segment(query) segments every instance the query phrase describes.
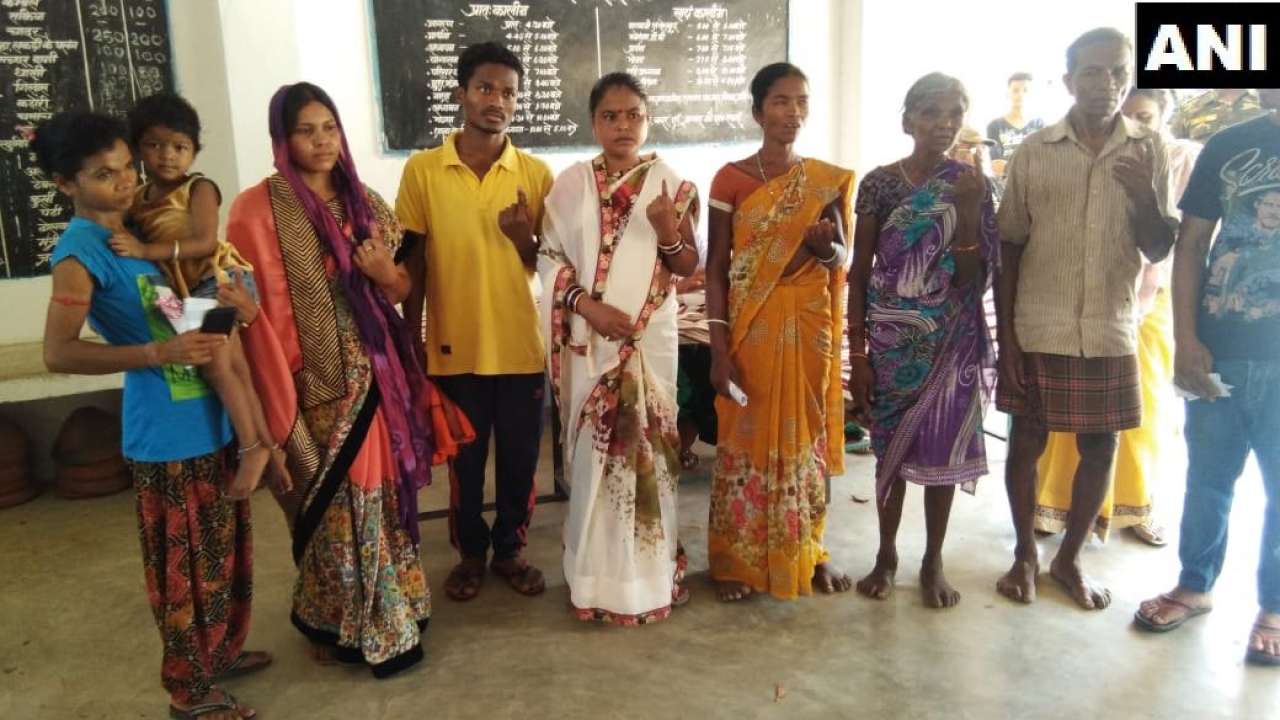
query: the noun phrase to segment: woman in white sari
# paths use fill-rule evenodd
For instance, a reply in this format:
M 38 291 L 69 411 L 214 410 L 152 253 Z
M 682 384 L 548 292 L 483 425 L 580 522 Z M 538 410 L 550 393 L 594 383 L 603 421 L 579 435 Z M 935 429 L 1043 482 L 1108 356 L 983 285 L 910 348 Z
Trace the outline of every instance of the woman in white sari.
M 694 273 L 698 258 L 693 234 L 698 208 L 696 189 L 654 155 L 639 156 L 647 135 L 647 99 L 637 79 L 621 72 L 602 76 L 591 92 L 592 129 L 604 152 L 595 158 L 572 166 L 559 175 L 548 197 L 538 266 L 546 296 L 541 304 L 548 347 L 550 374 L 560 408 L 570 500 L 564 531 L 564 572 L 578 618 L 633 626 L 662 619 L 689 596 L 679 584 L 685 561 L 677 546 L 676 487 L 680 469 L 676 402 L 677 336 L 674 277 Z

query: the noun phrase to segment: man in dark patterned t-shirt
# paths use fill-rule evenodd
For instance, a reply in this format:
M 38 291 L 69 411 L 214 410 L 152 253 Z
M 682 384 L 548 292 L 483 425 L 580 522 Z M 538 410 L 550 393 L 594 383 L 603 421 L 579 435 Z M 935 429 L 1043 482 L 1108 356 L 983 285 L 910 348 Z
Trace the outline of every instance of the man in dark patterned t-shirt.
M 1234 486 L 1252 452 L 1257 460 L 1267 497 L 1258 574 L 1259 611 L 1248 641 L 1246 659 L 1256 664 L 1280 667 L 1280 90 L 1259 90 L 1259 100 L 1267 114 L 1213 134 L 1200 155 L 1180 205 L 1184 215 L 1176 245 L 1173 285 L 1176 351 L 1176 385 L 1197 397 L 1187 402 L 1185 433 L 1188 447 L 1188 472 L 1179 551 L 1181 574 L 1174 590 L 1142 603 L 1134 622 L 1146 630 L 1165 632 L 1210 609 L 1212 588 L 1223 566 Z

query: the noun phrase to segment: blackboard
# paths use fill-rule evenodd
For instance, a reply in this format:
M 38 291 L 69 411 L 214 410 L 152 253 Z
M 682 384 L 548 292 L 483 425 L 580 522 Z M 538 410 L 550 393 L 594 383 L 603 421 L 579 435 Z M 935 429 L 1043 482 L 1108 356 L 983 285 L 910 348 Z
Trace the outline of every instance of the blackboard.
M 48 274 L 48 257 L 71 213 L 51 181 L 38 172 L 24 137 L 33 126 L 62 110 L 94 110 L 123 116 L 138 98 L 173 87 L 172 67 L 166 8 L 163 0 L 0 0 L 0 279 Z
M 787 59 L 787 0 L 729 0 L 696 4 L 659 0 L 536 0 L 489 3 L 452 2 L 448 0 L 372 0 L 372 10 L 385 147 L 392 150 L 437 146 L 462 120 L 451 95 L 456 85 L 456 57 L 470 44 L 492 40 L 510 47 L 526 67 L 519 109 L 509 133 L 521 147 L 580 147 L 593 145 L 588 112 L 589 89 L 601 74 L 619 69 L 633 73 L 645 84 L 650 100 L 650 143 L 675 144 L 742 141 L 755 138 L 748 87 L 752 75 L 763 65 Z

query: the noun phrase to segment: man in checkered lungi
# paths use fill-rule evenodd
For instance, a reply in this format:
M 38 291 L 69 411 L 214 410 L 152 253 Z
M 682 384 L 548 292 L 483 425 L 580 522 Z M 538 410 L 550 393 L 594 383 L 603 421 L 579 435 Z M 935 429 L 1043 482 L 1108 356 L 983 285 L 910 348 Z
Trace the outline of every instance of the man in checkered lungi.
M 1075 433 L 1081 458 L 1074 480 L 1071 510 L 1061 546 L 1049 574 L 1084 609 L 1102 609 L 1110 603 L 1110 592 L 1083 573 L 1078 556 L 1108 491 L 1119 431 L 1140 425 L 1141 401 L 1136 353 L 1136 283 L 1145 258 L 1152 263 L 1163 259 L 1171 248 L 1177 223 L 1169 195 L 1167 157 L 1161 137 L 1119 114 L 1132 78 L 1132 47 L 1128 38 L 1115 29 L 1101 28 L 1082 35 L 1068 49 L 1064 84 L 1076 100 L 1066 117 L 1028 137 L 1009 159 L 1006 190 L 998 216 L 1004 252 L 998 291 L 1000 368 L 997 407 L 1013 416 L 1005 477 L 1017 540 L 1013 566 L 996 587 L 1002 595 L 1027 604 L 1035 599 L 1039 560 L 1033 529 L 1037 464 L 1050 431 Z

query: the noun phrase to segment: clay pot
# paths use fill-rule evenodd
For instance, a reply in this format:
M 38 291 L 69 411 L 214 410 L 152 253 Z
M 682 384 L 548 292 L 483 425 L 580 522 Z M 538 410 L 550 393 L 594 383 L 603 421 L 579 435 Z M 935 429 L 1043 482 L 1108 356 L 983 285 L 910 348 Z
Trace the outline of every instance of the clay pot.
M 93 406 L 86 406 L 74 410 L 64 422 L 53 445 L 52 458 L 56 464 L 83 466 L 121 457 L 121 423 L 117 415 Z
M 112 413 L 90 406 L 74 410 L 64 423 L 54 443 L 52 454 L 56 466 L 54 488 L 59 496 L 68 499 L 82 499 L 114 494 L 129 488 L 133 481 L 121 452 L 121 430 L 119 418 Z
M 25 432 L 15 423 L 5 418 L 0 418 L 0 508 L 11 507 L 28 501 L 39 495 L 40 487 L 31 481 L 29 460 L 30 444 Z
M 0 416 L 0 466 L 5 466 L 26 462 L 30 444 L 29 439 L 20 426 L 5 417 Z
M 37 497 L 41 491 L 40 486 L 30 482 L 27 474 L 14 471 L 0 471 L 0 509 L 11 507 L 25 503 Z
M 132 483 L 132 477 L 123 458 L 118 457 L 90 465 L 77 466 L 71 465 L 58 465 L 55 474 L 55 493 L 66 499 L 83 499 L 103 496 L 117 493 L 129 488 Z

